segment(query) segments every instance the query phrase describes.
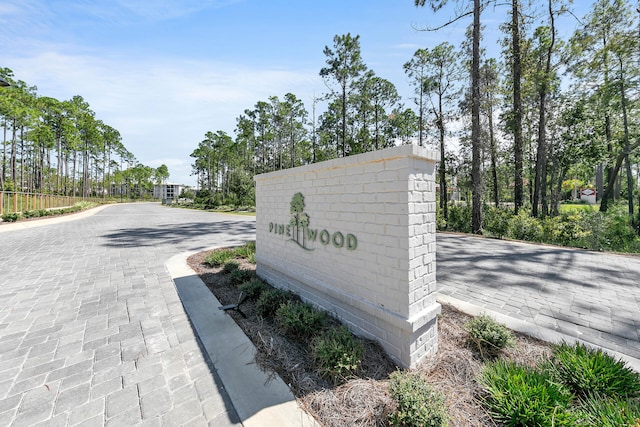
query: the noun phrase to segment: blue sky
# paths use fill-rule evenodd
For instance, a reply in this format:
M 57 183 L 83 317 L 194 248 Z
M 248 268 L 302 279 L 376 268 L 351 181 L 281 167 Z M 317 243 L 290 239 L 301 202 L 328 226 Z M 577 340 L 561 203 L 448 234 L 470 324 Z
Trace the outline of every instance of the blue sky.
M 318 73 L 325 64 L 324 47 L 331 44 L 335 34 L 360 34 L 363 60 L 369 68 L 396 85 L 405 105 L 410 106 L 412 93 L 401 67 L 418 48 L 431 48 L 445 40 L 459 46 L 469 19 L 438 32 L 419 31 L 415 28 L 440 24 L 455 13 L 453 6 L 434 15 L 428 8 L 416 8 L 412 0 L 326 0 L 320 1 L 248 0 L 5 0 L 0 3 L 0 66 L 12 69 L 16 78 L 38 87 L 38 94 L 64 100 L 80 94 L 90 105 L 97 117 L 120 131 L 125 145 L 141 163 L 154 167 L 164 163 L 170 168 L 170 181 L 193 185 L 190 154 L 207 131 L 223 130 L 233 136 L 235 120 L 244 110 L 273 95 L 282 97 L 289 91 L 302 100 L 310 112 L 313 98 L 328 92 Z M 485 27 L 483 46 L 494 56 L 498 56 L 499 25 L 507 19 L 506 6 L 486 9 L 482 20 Z M 577 23 L 567 17 L 562 24 L 563 35 L 568 35 Z M 578 1 L 576 14 L 583 17 L 591 3 Z

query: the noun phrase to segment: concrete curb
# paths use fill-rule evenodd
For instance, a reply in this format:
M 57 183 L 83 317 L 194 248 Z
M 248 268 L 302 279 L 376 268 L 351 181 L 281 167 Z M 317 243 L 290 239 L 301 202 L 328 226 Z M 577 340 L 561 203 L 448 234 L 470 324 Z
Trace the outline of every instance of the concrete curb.
M 0 233 L 17 230 L 24 229 L 34 228 L 49 225 L 62 223 L 76 220 L 91 216 L 99 212 L 109 206 L 112 206 L 109 204 L 105 204 L 76 213 L 49 218 L 46 218 L 28 221 L 21 221 L 10 223 L 0 225 Z
M 256 350 L 252 343 L 232 318 L 217 308 L 221 305 L 197 275 L 188 267 L 186 259 L 195 252 L 177 254 L 169 259 L 165 265 L 174 282 L 181 301 L 204 348 L 215 367 L 243 425 L 247 427 L 260 427 L 269 426 L 278 427 L 319 426 L 315 419 L 300 408 L 292 392 L 279 376 L 267 374 L 256 365 L 254 359 Z
M 442 304 L 448 304 L 467 314 L 474 316 L 485 314 L 491 317 L 498 322 L 505 324 L 508 328 L 514 330 L 550 343 L 558 343 L 563 341 L 572 344 L 578 342 L 584 345 L 595 348 L 601 348 L 609 354 L 614 357 L 625 362 L 631 368 L 640 373 L 640 360 L 625 354 L 610 349 L 604 348 L 570 335 L 562 333 L 546 328 L 490 310 L 472 304 L 443 294 L 438 294 L 437 301 Z

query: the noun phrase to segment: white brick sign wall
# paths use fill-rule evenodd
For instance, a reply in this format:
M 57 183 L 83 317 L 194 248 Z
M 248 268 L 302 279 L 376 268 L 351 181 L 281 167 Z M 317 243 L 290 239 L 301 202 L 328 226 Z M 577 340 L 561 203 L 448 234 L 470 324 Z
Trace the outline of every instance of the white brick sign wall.
M 437 331 L 436 316 L 441 309 L 435 299 L 436 283 L 435 258 L 436 221 L 435 176 L 438 153 L 419 147 L 407 145 L 256 176 L 257 233 L 256 244 L 257 274 L 274 286 L 292 290 L 308 301 L 333 314 L 358 334 L 377 340 L 397 364 L 413 368 L 424 356 L 437 352 Z

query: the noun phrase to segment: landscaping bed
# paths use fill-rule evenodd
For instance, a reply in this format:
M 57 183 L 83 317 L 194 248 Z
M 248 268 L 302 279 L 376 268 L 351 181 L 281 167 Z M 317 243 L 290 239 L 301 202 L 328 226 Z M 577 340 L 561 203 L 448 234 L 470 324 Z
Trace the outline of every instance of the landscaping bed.
M 622 374 L 625 398 L 615 395 L 609 399 L 591 399 L 568 387 L 553 388 L 547 402 L 539 405 L 536 396 L 549 392 L 549 385 L 559 381 L 562 369 L 555 352 L 558 348 L 536 339 L 509 331 L 489 319 L 473 318 L 445 304 L 438 319 L 438 354 L 425 359 L 415 370 L 407 371 L 398 369 L 375 342 L 345 335 L 338 321 L 299 301 L 297 296 L 275 291 L 255 277 L 254 246 L 250 244 L 239 248 L 199 253 L 190 257 L 187 262 L 206 284 L 222 305 L 241 303 L 238 310 L 227 311 L 257 347 L 256 361 L 263 370 L 277 374 L 288 384 L 303 408 L 325 426 L 447 425 L 456 426 L 545 425 L 625 425 L 640 427 L 640 379 L 636 373 L 627 373 L 620 364 L 599 356 L 593 364 L 615 368 L 608 380 Z M 496 399 L 503 387 L 515 387 L 520 396 L 534 393 L 523 402 Z M 601 401 L 608 409 L 596 408 L 593 416 L 586 414 L 584 406 L 599 406 Z M 589 377 L 578 372 L 580 367 L 570 366 L 568 376 Z M 547 372 L 552 365 L 557 372 L 553 378 Z M 491 336 L 492 345 L 486 346 L 485 336 Z M 274 298 L 265 304 L 265 295 Z M 555 361 L 544 368 L 542 362 Z M 575 402 L 591 403 L 578 407 Z M 575 360 L 587 360 L 583 354 Z M 514 410 L 509 405 L 521 406 Z

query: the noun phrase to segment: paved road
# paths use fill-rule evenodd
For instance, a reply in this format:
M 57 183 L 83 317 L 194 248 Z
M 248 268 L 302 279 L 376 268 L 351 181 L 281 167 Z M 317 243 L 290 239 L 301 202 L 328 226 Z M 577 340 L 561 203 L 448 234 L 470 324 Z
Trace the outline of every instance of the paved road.
M 156 425 L 239 425 L 238 418 L 224 392 L 214 392 L 221 387 L 214 369 L 204 356 L 164 264 L 172 255 L 218 245 L 238 243 L 255 237 L 255 218 L 171 209 L 154 204 L 113 205 L 90 217 L 58 224 L 0 233 L 0 426 L 45 425 L 49 426 Z
M 174 254 L 220 245 L 235 244 L 255 237 L 255 219 L 165 208 L 155 204 L 113 205 L 90 217 L 59 224 L 0 233 L 0 426 L 149 425 L 239 425 L 237 415 L 220 385 L 214 366 L 205 359 L 164 264 Z M 446 234 L 437 235 L 437 274 L 441 294 L 625 353 L 640 358 L 640 279 L 640 258 L 609 255 Z
M 640 257 L 613 255 L 547 246 L 543 246 L 448 234 L 437 234 L 437 280 L 441 294 L 505 315 L 640 359 Z

